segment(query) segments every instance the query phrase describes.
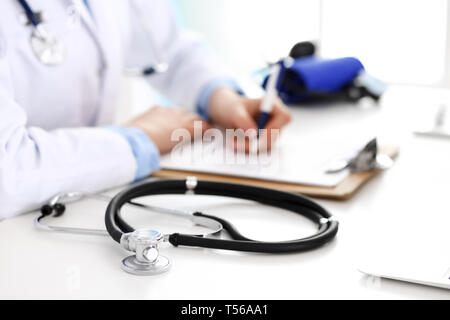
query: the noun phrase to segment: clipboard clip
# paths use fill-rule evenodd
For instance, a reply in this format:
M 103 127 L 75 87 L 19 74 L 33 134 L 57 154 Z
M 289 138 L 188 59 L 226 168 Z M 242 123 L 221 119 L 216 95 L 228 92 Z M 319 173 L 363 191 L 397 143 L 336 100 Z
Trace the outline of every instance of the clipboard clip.
M 359 173 L 368 172 L 374 170 L 386 170 L 392 167 L 394 163 L 393 159 L 386 155 L 379 153 L 377 138 L 373 138 L 361 149 L 347 158 L 344 158 L 334 162 L 325 172 L 328 174 L 338 173 L 347 169 L 354 173 Z

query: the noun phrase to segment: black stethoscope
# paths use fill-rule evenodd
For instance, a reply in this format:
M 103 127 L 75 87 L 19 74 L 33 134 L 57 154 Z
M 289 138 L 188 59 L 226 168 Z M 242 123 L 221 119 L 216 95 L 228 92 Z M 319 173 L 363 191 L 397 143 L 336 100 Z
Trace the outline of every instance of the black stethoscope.
M 42 23 L 42 19 L 34 12 L 26 0 L 17 0 L 23 9 L 26 15 L 28 21 L 31 25 L 33 29 L 30 39 L 31 48 L 36 57 L 43 65 L 52 66 L 57 66 L 62 64 L 66 57 L 66 49 L 62 41 L 46 29 Z M 161 61 L 151 66 L 140 68 L 127 68 L 124 73 L 129 76 L 149 76 L 166 72 L 168 69 L 168 64 Z M 139 11 L 132 5 L 133 12 L 137 15 L 138 19 L 144 27 L 149 39 L 151 45 L 155 52 L 156 47 L 150 28 L 143 17 L 139 13 Z
M 296 194 L 264 188 L 244 185 L 206 181 L 199 181 L 194 177 L 189 177 L 185 180 L 162 180 L 145 182 L 129 187 L 112 198 L 107 198 L 109 204 L 106 210 L 105 219 L 106 231 L 122 248 L 135 254 L 126 258 L 122 262 L 122 269 L 130 273 L 138 275 L 151 275 L 163 273 L 169 269 L 170 263 L 167 258 L 159 254 L 159 245 L 167 242 L 176 247 L 181 246 L 263 253 L 286 253 L 307 251 L 320 247 L 333 239 L 338 231 L 338 224 L 324 208 L 309 198 Z M 224 219 L 199 212 L 193 212 L 155 207 L 138 203 L 135 199 L 146 196 L 163 194 L 188 194 L 222 196 L 255 201 L 262 204 L 280 208 L 297 213 L 313 221 L 318 227 L 317 233 L 309 237 L 287 241 L 275 242 L 268 242 L 252 240 L 241 234 L 231 223 Z M 195 224 L 207 228 L 212 231 L 204 234 L 164 234 L 152 229 L 135 229 L 126 222 L 121 214 L 121 210 L 124 205 L 132 205 L 146 209 L 157 211 L 189 219 Z M 37 226 L 41 229 L 52 231 L 59 231 L 88 234 L 106 234 L 105 230 L 92 230 L 57 227 L 43 225 L 40 221 L 53 213 L 57 216 L 64 212 L 64 205 L 57 202 L 64 200 L 60 197 L 43 207 L 41 216 L 35 220 Z M 217 236 L 225 229 L 231 240 L 222 239 Z M 60 210 L 52 210 L 56 205 Z

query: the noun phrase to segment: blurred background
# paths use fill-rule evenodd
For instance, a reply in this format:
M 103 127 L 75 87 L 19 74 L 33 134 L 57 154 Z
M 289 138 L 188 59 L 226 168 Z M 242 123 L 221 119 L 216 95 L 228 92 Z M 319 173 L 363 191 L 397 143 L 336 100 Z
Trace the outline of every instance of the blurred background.
M 389 83 L 394 83 L 436 86 L 450 86 L 450 62 L 448 34 L 449 26 L 449 5 L 447 0 L 367 0 L 363 1 L 355 0 L 213 0 L 172 0 L 176 6 L 181 20 L 184 26 L 201 34 L 210 45 L 233 67 L 242 72 L 251 71 L 267 59 L 271 59 L 287 55 L 291 47 L 297 42 L 307 40 L 315 40 L 319 44 L 320 54 L 325 57 L 357 56 L 371 74 Z
M 270 62 L 287 55 L 294 44 L 300 41 L 312 40 L 317 43 L 320 56 L 327 58 L 353 56 L 359 58 L 369 73 L 389 84 L 411 85 L 425 87 L 450 88 L 450 41 L 448 31 L 450 27 L 450 8 L 448 0 L 364 0 L 276 0 L 172 0 L 182 26 L 201 35 L 207 43 L 241 81 L 250 80 L 250 75 Z M 155 97 L 156 93 L 151 93 L 146 84 L 134 81 L 126 90 L 133 93 L 128 98 L 128 102 L 138 91 L 139 101 L 144 94 Z M 133 106 L 134 112 L 144 110 L 147 106 Z M 170 101 L 157 97 L 161 104 L 171 105 Z

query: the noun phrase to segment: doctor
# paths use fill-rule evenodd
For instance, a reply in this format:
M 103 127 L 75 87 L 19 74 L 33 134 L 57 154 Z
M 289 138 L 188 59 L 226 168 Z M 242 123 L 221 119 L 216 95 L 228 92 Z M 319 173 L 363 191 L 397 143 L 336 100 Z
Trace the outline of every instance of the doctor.
M 204 44 L 179 29 L 169 0 L 25 0 L 36 18 L 38 25 L 61 42 L 60 61 L 49 61 L 37 55 L 30 39 L 36 27 L 27 15 L 23 0 L 1 0 L 0 5 L 0 219 L 36 209 L 57 193 L 73 191 L 94 192 L 129 183 L 146 177 L 154 170 L 158 169 L 159 155 L 170 151 L 174 146 L 170 139 L 173 129 L 184 128 L 193 131 L 193 121 L 202 119 L 229 128 L 256 128 L 255 119 L 258 115 L 260 99 L 248 99 L 239 94 L 239 87 L 226 72 L 222 70 Z M 184 109 L 154 107 L 132 121 L 119 126 L 111 126 L 121 77 L 126 66 L 144 66 L 158 61 L 159 54 L 165 57 L 169 67 L 166 73 L 154 75 L 148 78 L 150 84 Z M 289 111 L 277 101 L 271 120 L 267 125 L 267 129 L 280 128 L 290 121 Z M 131 2 L 151 27 L 154 46 L 149 46 L 148 35 L 139 31 L 138 19 L 132 17 Z M 81 23 L 73 23 L 73 12 L 79 13 Z

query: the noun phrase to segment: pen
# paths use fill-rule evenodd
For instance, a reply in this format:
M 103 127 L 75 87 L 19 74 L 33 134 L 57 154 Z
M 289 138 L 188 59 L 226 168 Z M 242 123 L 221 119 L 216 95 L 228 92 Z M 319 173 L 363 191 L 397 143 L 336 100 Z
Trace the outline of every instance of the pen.
M 273 66 L 269 76 L 266 88 L 266 91 L 260 106 L 260 113 L 258 121 L 258 129 L 263 129 L 266 125 L 271 115 L 275 100 L 278 95 L 277 87 L 278 79 L 280 74 L 281 68 L 280 63 Z

